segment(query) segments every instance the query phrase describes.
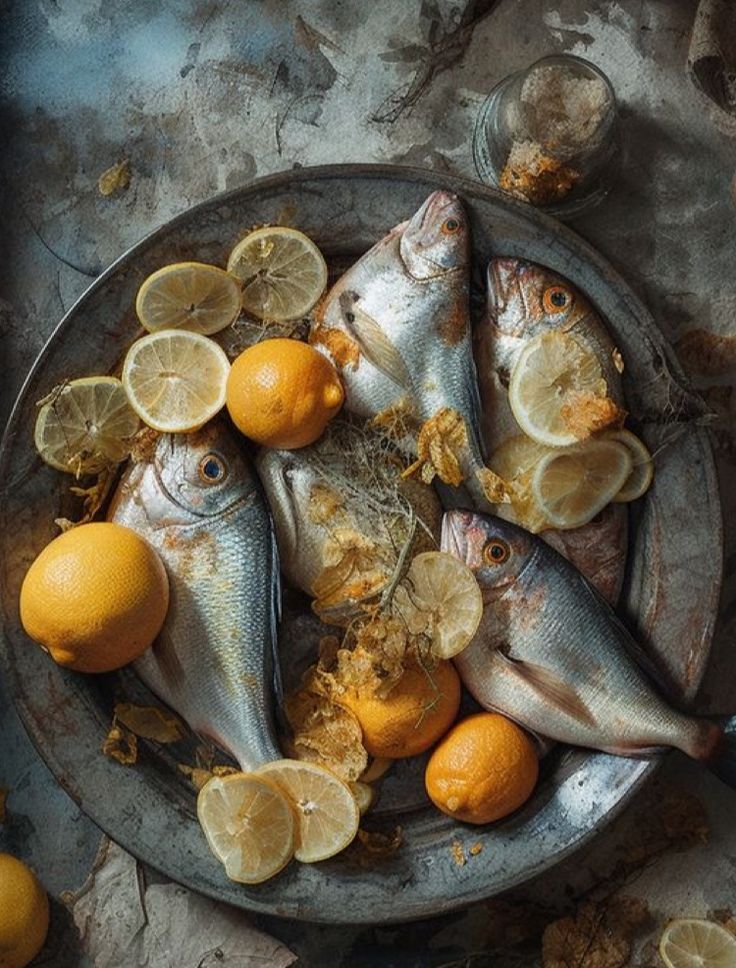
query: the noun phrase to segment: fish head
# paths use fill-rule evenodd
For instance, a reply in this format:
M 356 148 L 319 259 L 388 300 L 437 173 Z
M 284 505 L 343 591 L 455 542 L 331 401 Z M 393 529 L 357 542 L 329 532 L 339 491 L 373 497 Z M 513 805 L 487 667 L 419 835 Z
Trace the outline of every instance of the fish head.
M 222 421 L 214 420 L 199 430 L 190 433 L 163 435 L 157 443 L 150 469 L 157 486 L 141 497 L 148 503 L 148 517 L 152 519 L 159 510 L 166 523 L 189 523 L 193 520 L 218 517 L 256 498 L 259 492 L 259 485 L 240 448 L 238 440 Z M 154 506 L 155 494 L 164 506 L 158 509 Z
M 310 465 L 307 454 L 298 450 L 279 450 L 263 448 L 256 458 L 256 466 L 267 496 L 275 524 L 282 561 L 286 568 L 299 557 L 299 537 L 307 522 L 305 517 L 313 487 L 318 477 Z
M 444 191 L 434 191 L 405 226 L 400 241 L 400 255 L 411 277 L 422 280 L 438 277 L 467 266 L 470 257 L 468 219 L 460 199 L 454 194 Z
M 488 294 L 487 309 L 489 318 L 499 330 L 505 334 L 525 339 L 532 338 L 540 333 L 558 329 L 568 329 L 593 312 L 589 302 L 571 283 L 550 270 L 536 264 L 513 258 L 497 258 L 490 261 L 487 272 Z
M 441 544 L 442 550 L 450 553 L 465 563 L 474 573 L 483 593 L 484 602 L 499 596 L 515 582 L 534 550 L 534 539 L 528 532 L 495 516 L 460 510 L 450 510 L 443 514 Z

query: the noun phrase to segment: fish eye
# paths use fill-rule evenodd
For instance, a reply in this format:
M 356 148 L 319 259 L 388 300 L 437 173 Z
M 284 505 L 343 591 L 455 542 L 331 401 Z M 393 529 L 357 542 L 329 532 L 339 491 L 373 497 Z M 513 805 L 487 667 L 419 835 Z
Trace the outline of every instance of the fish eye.
M 505 542 L 499 539 L 490 539 L 483 548 L 483 557 L 485 562 L 490 565 L 498 565 L 504 563 L 509 557 L 511 553 L 509 545 Z
M 201 459 L 198 469 L 199 476 L 202 481 L 207 484 L 213 484 L 221 482 L 227 476 L 227 468 L 225 462 L 219 455 L 213 454 L 209 454 Z
M 547 288 L 543 295 L 543 305 L 546 312 L 553 314 L 563 312 L 571 306 L 573 301 L 573 296 L 571 291 L 563 286 L 554 285 Z
M 454 234 L 460 230 L 461 226 L 460 220 L 454 217 L 449 217 L 441 224 L 441 231 L 446 234 Z

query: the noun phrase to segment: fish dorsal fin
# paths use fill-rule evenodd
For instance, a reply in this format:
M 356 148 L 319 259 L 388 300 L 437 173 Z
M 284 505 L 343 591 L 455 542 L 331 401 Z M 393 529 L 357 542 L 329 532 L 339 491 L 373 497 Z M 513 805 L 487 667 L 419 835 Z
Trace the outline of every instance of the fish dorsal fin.
M 574 690 L 551 670 L 537 664 L 514 658 L 506 653 L 499 650 L 496 654 L 506 662 L 507 669 L 519 676 L 542 697 L 567 715 L 588 726 L 594 726 L 596 721 L 589 709 Z
M 363 355 L 378 369 L 404 390 L 411 391 L 413 387 L 413 382 L 403 357 L 375 320 L 357 305 L 355 294 L 348 292 L 342 293 L 339 300 L 344 322 L 349 333 L 358 344 Z

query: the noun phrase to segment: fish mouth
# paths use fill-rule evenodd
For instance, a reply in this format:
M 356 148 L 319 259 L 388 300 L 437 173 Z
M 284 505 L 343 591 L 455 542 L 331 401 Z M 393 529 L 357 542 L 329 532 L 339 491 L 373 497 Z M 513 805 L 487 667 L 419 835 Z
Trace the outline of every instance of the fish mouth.
M 409 223 L 415 228 L 422 229 L 427 225 L 429 221 L 437 220 L 441 220 L 441 216 L 445 209 L 450 206 L 459 207 L 459 199 L 455 194 L 442 190 L 437 190 L 430 194 L 413 218 Z

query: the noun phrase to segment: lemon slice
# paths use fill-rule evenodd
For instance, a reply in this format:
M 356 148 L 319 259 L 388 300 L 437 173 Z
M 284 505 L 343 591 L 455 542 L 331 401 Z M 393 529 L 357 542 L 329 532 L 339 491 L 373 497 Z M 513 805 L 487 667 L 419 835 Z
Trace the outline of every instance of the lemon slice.
M 35 446 L 44 461 L 56 469 L 77 475 L 98 473 L 128 457 L 133 438 L 141 425 L 138 416 L 131 407 L 121 381 L 112 377 L 102 376 L 73 380 L 54 389 L 38 411 L 34 432 Z
M 442 659 L 448 659 L 458 654 L 469 644 L 476 632 L 483 612 L 482 593 L 473 572 L 462 562 L 446 552 L 424 552 L 414 557 L 405 577 L 394 593 L 393 608 L 406 623 L 411 633 L 429 638 L 433 654 Z
M 724 927 L 711 921 L 696 919 L 679 919 L 673 921 L 665 928 L 659 944 L 659 952 L 666 968 L 734 968 L 736 964 L 736 937 Z
M 227 356 L 218 344 L 203 335 L 182 330 L 163 330 L 148 335 L 135 342 L 129 350 L 124 363 L 122 381 L 132 407 L 147 425 L 162 432 L 184 432 L 198 429 L 211 418 L 225 405 L 226 384 L 230 366 Z
M 631 472 L 632 461 L 629 449 L 611 439 L 589 441 L 579 447 L 551 451 L 540 460 L 532 477 L 532 491 L 535 503 L 553 527 L 567 529 L 578 527 L 588 522 L 605 507 L 620 490 Z
M 536 503 L 532 492 L 531 481 L 535 469 L 541 458 L 550 453 L 552 449 L 535 441 L 523 434 L 506 439 L 494 453 L 488 463 L 490 468 L 504 480 L 510 492 L 510 503 L 499 504 L 495 508 L 495 515 L 518 524 L 533 533 L 537 533 L 549 526 L 545 516 Z
M 261 882 L 275 875 L 289 862 L 294 852 L 296 824 L 290 802 L 268 778 L 251 774 L 234 773 L 226 776 L 215 776 L 202 787 L 197 798 L 197 816 L 211 850 L 225 868 L 226 874 L 231 880 L 249 884 Z
M 236 245 L 229 256 L 227 270 L 241 281 L 242 287 L 242 305 L 244 310 L 259 319 L 266 319 L 278 322 L 299 318 L 307 314 L 316 304 L 327 284 L 327 268 L 324 258 L 314 242 L 301 232 L 291 228 L 275 226 L 261 228 L 249 234 Z
M 642 441 L 630 431 L 624 429 L 607 434 L 605 439 L 615 441 L 624 445 L 629 449 L 632 459 L 632 469 L 621 490 L 611 499 L 615 502 L 628 502 L 638 499 L 649 489 L 653 478 L 653 460 L 650 453 Z
M 240 285 L 236 279 L 219 267 L 195 262 L 182 262 L 163 267 L 148 277 L 138 291 L 136 302 L 136 312 L 143 327 L 151 333 L 165 329 L 183 329 L 206 335 L 216 333 L 231 324 L 239 315 L 241 307 Z
M 558 447 L 576 444 L 580 438 L 572 429 L 571 415 L 594 400 L 606 398 L 607 386 L 598 360 L 595 354 L 582 346 L 568 334 L 556 331 L 541 334 L 529 341 L 517 356 L 509 382 L 509 402 L 513 413 L 521 429 L 536 442 Z
M 343 850 L 354 838 L 357 832 L 360 814 L 356 799 L 347 784 L 325 768 L 307 762 L 285 759 L 272 762 L 258 769 L 257 774 L 273 781 L 289 799 L 296 811 L 297 823 L 296 847 L 294 855 L 297 860 L 308 863 L 324 860 Z

